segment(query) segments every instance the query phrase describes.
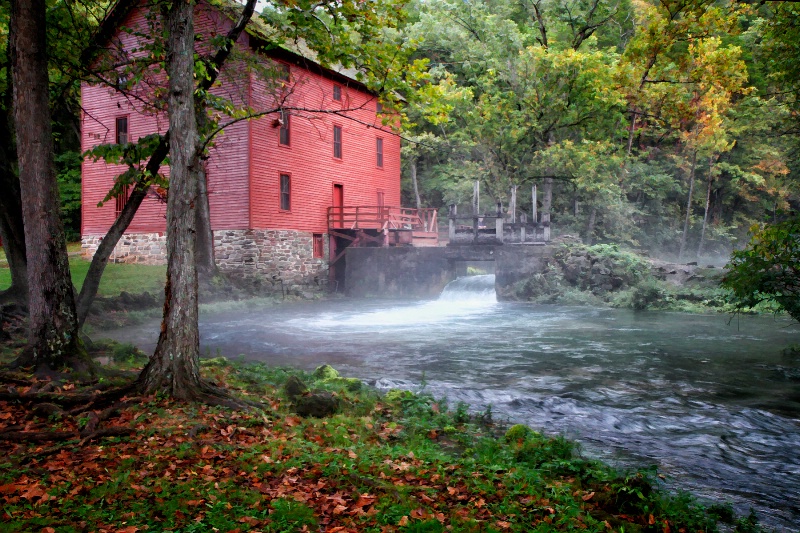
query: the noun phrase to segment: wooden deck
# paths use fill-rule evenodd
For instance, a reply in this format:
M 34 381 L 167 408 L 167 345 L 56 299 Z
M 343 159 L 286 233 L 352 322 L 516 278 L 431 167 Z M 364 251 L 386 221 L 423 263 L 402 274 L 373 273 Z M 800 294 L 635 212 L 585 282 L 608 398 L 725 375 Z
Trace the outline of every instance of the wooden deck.
M 329 234 L 352 235 L 359 230 L 373 230 L 360 232 L 364 236 L 369 235 L 371 241 L 376 242 L 382 238 L 381 246 L 400 246 L 405 245 L 418 246 L 438 246 L 438 231 L 437 210 L 432 208 L 421 209 L 379 206 L 344 206 L 342 207 L 329 207 L 327 215 Z M 359 245 L 354 241 L 353 245 Z

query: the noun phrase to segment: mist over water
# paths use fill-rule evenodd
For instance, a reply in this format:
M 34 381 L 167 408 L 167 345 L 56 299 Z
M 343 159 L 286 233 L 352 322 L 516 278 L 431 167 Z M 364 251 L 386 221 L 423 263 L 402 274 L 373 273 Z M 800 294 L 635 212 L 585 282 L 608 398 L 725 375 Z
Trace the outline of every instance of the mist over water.
M 245 358 L 310 369 L 322 363 L 330 363 L 346 375 L 359 377 L 382 388 L 400 387 L 417 390 L 424 380 L 428 392 L 483 409 L 490 404 L 496 417 L 527 424 L 550 434 L 562 434 L 581 441 L 585 454 L 630 467 L 657 466 L 673 487 L 734 504 L 745 515 L 753 506 L 764 523 L 786 532 L 800 528 L 800 358 L 781 354 L 784 346 L 800 342 L 800 327 L 789 321 L 767 317 L 742 317 L 731 322 L 725 315 L 699 315 L 505 303 L 495 301 L 492 275 L 457 279 L 435 302 L 398 302 L 345 300 L 285 305 L 261 310 L 223 313 L 201 318 L 202 345 L 211 353 L 242 354 Z M 111 333 L 112 337 L 131 342 L 148 332 L 155 342 L 157 326 L 148 324 Z

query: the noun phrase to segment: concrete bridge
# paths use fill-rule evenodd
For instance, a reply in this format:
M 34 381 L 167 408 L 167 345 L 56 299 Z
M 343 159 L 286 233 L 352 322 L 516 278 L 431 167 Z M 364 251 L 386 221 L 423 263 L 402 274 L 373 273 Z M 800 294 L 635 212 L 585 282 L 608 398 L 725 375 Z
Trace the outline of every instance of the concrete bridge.
M 501 245 L 462 245 L 423 248 L 407 247 L 381 248 L 349 248 L 346 253 L 346 262 L 344 292 L 352 297 L 414 298 L 432 299 L 438 296 L 446 284 L 460 276 L 466 275 L 469 266 L 496 275 L 497 297 L 502 298 L 515 283 L 543 270 L 546 260 L 551 257 L 554 249 L 551 245 L 505 244 Z

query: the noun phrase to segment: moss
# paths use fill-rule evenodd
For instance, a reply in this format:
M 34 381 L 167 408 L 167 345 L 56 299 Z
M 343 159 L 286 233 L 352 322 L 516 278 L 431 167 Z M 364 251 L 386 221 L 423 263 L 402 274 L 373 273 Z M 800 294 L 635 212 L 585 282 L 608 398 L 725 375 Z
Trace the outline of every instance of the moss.
M 312 374 L 312 379 L 319 381 L 331 380 L 332 379 L 339 378 L 340 376 L 339 372 L 329 365 L 327 363 L 316 368 Z
M 521 424 L 515 424 L 508 429 L 505 434 L 505 440 L 508 442 L 513 442 L 526 439 L 534 433 L 528 426 Z
M 200 364 L 201 367 L 223 367 L 231 365 L 230 361 L 224 357 L 214 357 L 216 358 L 201 359 Z
M 331 385 L 337 388 L 341 388 L 351 392 L 360 392 L 364 386 L 363 382 L 357 378 L 337 377 L 335 378 L 323 380 L 322 383 L 327 385 Z
M 386 401 L 391 402 L 398 402 L 407 399 L 412 398 L 415 394 L 412 392 L 407 390 L 397 389 L 391 389 L 387 391 L 384 397 Z

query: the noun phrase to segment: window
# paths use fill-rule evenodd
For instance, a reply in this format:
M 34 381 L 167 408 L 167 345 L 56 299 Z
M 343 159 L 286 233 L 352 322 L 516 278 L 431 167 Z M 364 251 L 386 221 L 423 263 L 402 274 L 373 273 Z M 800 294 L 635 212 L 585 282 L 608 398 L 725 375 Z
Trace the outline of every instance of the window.
M 376 161 L 377 167 L 382 168 L 383 166 L 383 138 L 376 138 Z
M 119 217 L 120 214 L 124 208 L 127 203 L 130 192 L 130 185 L 124 185 L 119 193 L 115 196 L 115 217 Z
M 379 190 L 378 192 L 377 190 L 377 204 L 380 209 L 383 209 L 385 205 L 385 195 L 384 191 Z
M 323 234 L 318 234 L 314 233 L 313 236 L 313 258 L 324 258 L 324 243 Z
M 333 154 L 335 158 L 342 158 L 342 126 L 334 126 L 333 133 Z
M 290 146 L 290 116 L 287 110 L 280 110 L 280 116 L 278 120 L 280 125 L 279 136 L 279 142 L 281 145 Z
M 333 85 L 333 100 L 337 101 L 341 101 L 341 86 L 337 85 Z
M 289 211 L 291 207 L 291 180 L 290 175 L 286 174 L 280 174 L 280 209 L 285 211 Z
M 128 117 L 117 117 L 115 122 L 116 136 L 116 144 L 124 144 L 128 143 L 129 136 L 128 135 Z

